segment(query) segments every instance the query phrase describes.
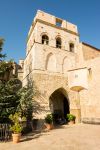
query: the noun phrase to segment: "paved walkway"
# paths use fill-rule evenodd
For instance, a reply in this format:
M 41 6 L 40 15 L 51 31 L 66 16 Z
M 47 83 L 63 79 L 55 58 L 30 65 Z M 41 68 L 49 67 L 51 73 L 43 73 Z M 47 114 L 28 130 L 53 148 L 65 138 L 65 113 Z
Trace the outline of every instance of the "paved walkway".
M 37 133 L 35 134 L 33 133 L 23 138 L 21 142 L 17 144 L 13 144 L 12 142 L 2 143 L 0 143 L 0 150 L 100 150 L 100 125 L 92 125 L 80 124 L 77 124 L 73 125 L 68 125 L 62 126 L 62 128 L 51 130 L 53 131 L 47 132 Z

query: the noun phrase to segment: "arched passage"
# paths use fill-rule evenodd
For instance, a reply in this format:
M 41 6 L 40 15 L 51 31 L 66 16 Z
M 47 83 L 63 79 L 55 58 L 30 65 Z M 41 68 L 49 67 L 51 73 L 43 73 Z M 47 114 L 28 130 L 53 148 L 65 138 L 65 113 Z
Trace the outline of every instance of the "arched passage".
M 61 88 L 57 90 L 52 93 L 49 99 L 50 109 L 52 113 L 56 118 L 57 119 L 61 118 L 66 119 L 66 115 L 68 114 L 70 110 L 69 109 L 69 100 L 65 90 L 62 88 Z

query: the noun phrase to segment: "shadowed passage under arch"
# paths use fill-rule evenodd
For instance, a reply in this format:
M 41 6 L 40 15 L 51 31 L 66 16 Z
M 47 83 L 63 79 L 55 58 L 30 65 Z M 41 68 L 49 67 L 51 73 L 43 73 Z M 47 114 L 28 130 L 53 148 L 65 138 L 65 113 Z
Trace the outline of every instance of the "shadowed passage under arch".
M 69 100 L 65 90 L 63 88 L 59 88 L 61 89 L 58 89 L 52 93 L 49 99 L 49 103 L 50 109 L 52 113 L 55 117 L 55 118 L 57 124 L 59 121 L 59 119 L 66 119 L 66 115 L 70 112 L 69 107 Z M 57 121 L 58 119 L 58 122 Z

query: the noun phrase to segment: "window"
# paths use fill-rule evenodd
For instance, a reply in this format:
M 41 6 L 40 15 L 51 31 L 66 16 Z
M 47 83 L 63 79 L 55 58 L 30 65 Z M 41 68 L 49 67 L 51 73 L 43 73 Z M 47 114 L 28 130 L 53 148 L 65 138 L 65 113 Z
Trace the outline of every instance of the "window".
M 62 20 L 58 18 L 56 18 L 56 26 L 61 27 L 62 24 Z
M 61 38 L 59 36 L 56 40 L 56 48 L 61 48 Z
M 47 35 L 43 35 L 42 38 L 42 44 L 44 44 L 48 45 L 49 43 L 49 39 Z
M 92 78 L 92 69 L 90 67 L 88 70 L 88 79 L 91 80 Z
M 50 53 L 49 53 L 46 60 L 46 70 L 50 71 L 51 72 L 56 72 L 56 58 L 54 54 Z
M 69 47 L 70 52 L 74 52 L 74 45 L 75 44 L 71 43 L 70 42 Z

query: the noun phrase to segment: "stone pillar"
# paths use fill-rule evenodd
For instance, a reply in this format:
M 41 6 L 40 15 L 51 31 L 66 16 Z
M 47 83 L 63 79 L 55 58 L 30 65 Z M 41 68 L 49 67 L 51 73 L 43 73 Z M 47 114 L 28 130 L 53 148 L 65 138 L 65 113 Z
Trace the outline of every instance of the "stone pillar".
M 81 111 L 80 98 L 79 92 L 77 92 L 76 95 L 76 99 L 73 100 L 73 103 L 70 109 L 70 113 L 76 116 L 76 123 L 80 123 L 81 121 Z
M 66 20 L 63 20 L 62 22 L 62 26 L 61 27 L 66 29 L 67 28 L 67 24 Z
M 76 120 L 75 121 L 76 123 L 80 123 L 81 121 L 81 109 L 79 108 L 74 108 L 70 110 L 70 113 L 76 116 Z

